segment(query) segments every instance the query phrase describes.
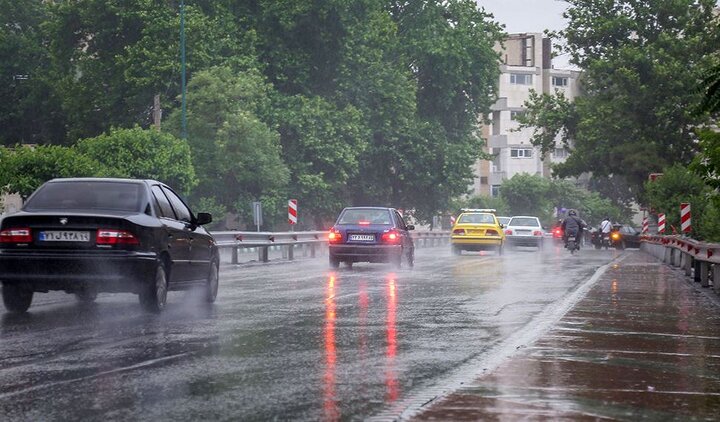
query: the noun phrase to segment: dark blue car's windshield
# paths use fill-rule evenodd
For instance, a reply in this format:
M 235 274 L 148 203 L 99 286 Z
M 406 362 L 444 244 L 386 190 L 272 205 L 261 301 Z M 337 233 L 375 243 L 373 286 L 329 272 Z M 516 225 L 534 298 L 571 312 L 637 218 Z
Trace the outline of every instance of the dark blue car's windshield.
M 338 222 L 339 225 L 362 224 L 377 224 L 388 225 L 392 224 L 391 216 L 389 211 L 385 209 L 347 209 L 341 216 Z
M 143 200 L 143 185 L 136 183 L 127 183 L 92 181 L 80 181 L 76 182 L 58 182 L 45 184 L 27 203 L 23 209 L 30 211 L 63 210 L 96 210 L 140 212 Z

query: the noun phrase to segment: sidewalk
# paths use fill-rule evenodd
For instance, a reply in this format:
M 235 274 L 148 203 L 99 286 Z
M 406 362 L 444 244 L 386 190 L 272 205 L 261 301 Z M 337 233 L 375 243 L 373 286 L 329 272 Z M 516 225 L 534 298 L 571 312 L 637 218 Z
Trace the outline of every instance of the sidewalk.
M 550 330 L 490 373 L 434 403 L 415 415 L 412 420 L 628 420 L 720 420 L 720 307 L 717 300 L 693 285 L 690 279 L 642 252 L 632 250 L 623 257 L 599 279 L 586 296 Z

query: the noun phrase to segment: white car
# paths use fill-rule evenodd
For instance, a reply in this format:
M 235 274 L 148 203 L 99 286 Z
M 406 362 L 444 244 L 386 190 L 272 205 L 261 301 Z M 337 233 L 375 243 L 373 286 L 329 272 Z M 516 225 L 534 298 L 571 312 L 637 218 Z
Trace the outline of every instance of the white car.
M 539 219 L 533 216 L 514 216 L 505 228 L 506 243 L 510 246 L 528 246 L 542 248 L 544 239 L 544 231 Z

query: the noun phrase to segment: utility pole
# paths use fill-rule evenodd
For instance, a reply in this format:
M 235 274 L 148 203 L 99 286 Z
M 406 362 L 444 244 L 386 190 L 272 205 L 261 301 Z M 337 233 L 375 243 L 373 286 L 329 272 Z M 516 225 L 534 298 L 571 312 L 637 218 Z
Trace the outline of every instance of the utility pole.
M 181 0 L 180 5 L 180 38 L 181 60 L 181 128 L 181 139 L 187 139 L 187 116 L 186 93 L 186 66 L 185 43 L 185 9 L 184 0 Z

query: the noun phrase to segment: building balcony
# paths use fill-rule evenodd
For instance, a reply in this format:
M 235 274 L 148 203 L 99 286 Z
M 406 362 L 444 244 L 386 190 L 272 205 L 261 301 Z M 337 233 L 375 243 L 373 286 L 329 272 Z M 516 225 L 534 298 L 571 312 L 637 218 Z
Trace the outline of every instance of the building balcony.
M 494 111 L 498 111 L 507 110 L 508 106 L 507 97 L 499 97 L 495 104 L 491 106 L 491 110 Z
M 508 145 L 507 134 L 501 134 L 497 135 L 491 135 L 488 140 L 488 147 L 491 148 L 506 148 Z
M 489 184 L 492 185 L 500 185 L 507 177 L 507 173 L 504 171 L 492 171 L 489 176 Z

